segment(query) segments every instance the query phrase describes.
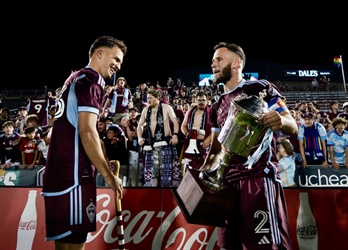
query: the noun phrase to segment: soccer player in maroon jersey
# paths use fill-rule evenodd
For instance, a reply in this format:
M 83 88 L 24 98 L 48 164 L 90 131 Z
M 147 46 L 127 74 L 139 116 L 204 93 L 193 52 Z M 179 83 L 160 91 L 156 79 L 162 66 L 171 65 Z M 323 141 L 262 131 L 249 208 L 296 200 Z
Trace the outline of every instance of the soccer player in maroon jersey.
M 221 42 L 215 46 L 211 65 L 215 83 L 223 83 L 225 91 L 211 108 L 210 119 L 212 127 L 212 146 L 206 159 L 200 170 L 211 174 L 216 167 L 224 150 L 217 138 L 228 116 L 230 106 L 234 104 L 230 101 L 243 93 L 249 96 L 258 96 L 261 91 L 266 90 L 266 95 L 263 100 L 268 103 L 269 111 L 260 115 L 259 122 L 269 127 L 268 138 L 273 138 L 270 143 L 260 144 L 261 153 L 257 155 L 250 166 L 248 161 L 257 147 L 252 150 L 247 158 L 236 154 L 232 155 L 224 172 L 222 180 L 223 186 L 236 197 L 236 205 L 226 219 L 226 226 L 219 228 L 219 234 L 218 245 L 226 249 L 292 249 L 289 228 L 288 217 L 285 198 L 280 179 L 276 169 L 276 140 L 275 131 L 280 130 L 286 134 L 293 134 L 297 132 L 297 124 L 290 114 L 285 104 L 281 99 L 281 95 L 275 85 L 265 80 L 243 80 L 242 73 L 246 59 L 243 49 L 236 44 Z M 264 139 L 260 138 L 256 146 Z
M 105 79 L 110 79 L 115 72 L 120 69 L 127 47 L 122 41 L 109 36 L 103 36 L 96 39 L 89 49 L 89 62 L 86 67 L 72 73 L 65 82 L 57 100 L 57 111 L 52 131 L 45 172 L 43 176 L 43 187 L 41 195 L 45 197 L 46 240 L 55 240 L 55 249 L 70 249 L 79 250 L 84 249 L 88 233 L 96 230 L 96 171 L 98 170 L 103 177 L 107 185 L 114 191 L 118 198 L 122 198 L 122 180 L 111 173 L 103 153 L 99 136 L 96 126 L 103 104 Z

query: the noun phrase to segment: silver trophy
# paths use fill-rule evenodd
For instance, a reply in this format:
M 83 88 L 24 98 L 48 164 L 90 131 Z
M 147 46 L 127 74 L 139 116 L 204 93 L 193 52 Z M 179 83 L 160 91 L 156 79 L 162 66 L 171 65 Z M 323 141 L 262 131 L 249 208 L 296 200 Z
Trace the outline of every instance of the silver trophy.
M 257 142 L 259 142 L 267 130 L 267 126 L 260 123 L 259 118 L 261 114 L 268 112 L 268 104 L 263 99 L 266 95 L 266 90 L 264 90 L 257 96 L 254 95 L 250 96 L 243 94 L 230 101 L 232 102 L 230 111 L 227 119 L 217 139 L 221 143 L 223 155 L 217 164 L 217 166 L 211 169 L 200 172 L 199 177 L 205 185 L 214 191 L 221 191 L 224 187 L 222 180 L 225 169 L 230 162 L 232 155 L 237 155 L 247 157 L 254 148 L 258 147 Z

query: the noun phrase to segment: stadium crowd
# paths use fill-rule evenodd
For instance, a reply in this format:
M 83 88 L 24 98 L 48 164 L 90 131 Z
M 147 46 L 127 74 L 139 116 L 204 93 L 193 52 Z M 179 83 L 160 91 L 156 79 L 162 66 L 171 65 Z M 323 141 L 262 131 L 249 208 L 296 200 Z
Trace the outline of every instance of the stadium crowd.
M 119 77 L 115 85 L 106 85 L 105 103 L 98 122 L 97 127 L 104 150 L 105 156 L 109 161 L 117 160 L 121 163 L 120 176 L 124 181 L 124 186 L 147 186 L 147 182 L 155 173 L 153 166 L 157 162 L 162 170 L 166 163 L 165 149 L 161 151 L 162 157 L 146 153 L 146 144 L 138 145 L 141 139 L 147 140 L 152 136 L 145 136 L 149 129 L 144 126 L 144 130 L 139 135 L 138 124 L 141 120 L 142 125 L 151 121 L 150 111 L 157 112 L 158 106 L 149 107 L 152 98 L 163 104 L 167 104 L 174 113 L 178 123 L 178 131 L 170 121 L 170 135 L 178 139 L 174 146 L 176 152 L 170 152 L 171 157 L 167 162 L 170 166 L 167 174 L 172 180 L 166 183 L 159 181 L 149 186 L 177 186 L 186 170 L 190 168 L 196 168 L 193 164 L 205 159 L 201 158 L 209 148 L 209 128 L 202 125 L 202 119 L 209 119 L 209 109 L 218 99 L 224 91 L 223 86 L 212 83 L 200 87 L 194 81 L 189 87 L 179 76 L 175 79 L 169 76 L 164 87 L 159 82 L 153 83 L 148 82 L 139 84 L 136 88 L 130 88 L 125 78 Z M 348 129 L 347 125 L 348 113 L 348 102 L 331 101 L 329 111 L 320 109 L 319 102 L 311 101 L 297 101 L 288 105 L 291 114 L 296 121 L 299 128 L 298 134 L 290 136 L 277 132 L 277 155 L 279 162 L 277 168 L 282 178 L 283 186 L 294 187 L 295 169 L 301 167 L 310 167 L 310 165 L 320 165 L 324 168 L 332 167 L 337 170 L 341 167 L 348 168 Z M 28 98 L 20 107 L 4 107 L 0 98 L 0 124 L 2 129 L 0 136 L 1 169 L 32 169 L 36 166 L 44 167 L 49 145 L 50 132 L 54 127 L 54 120 L 59 110 L 59 98 L 61 87 L 53 91 L 49 91 L 43 96 L 36 96 Z M 194 150 L 199 148 L 199 152 L 195 152 L 191 158 L 185 154 L 191 145 L 190 140 L 198 138 L 198 143 Z M 199 116 L 198 125 L 194 123 L 194 115 L 192 111 L 198 106 L 203 113 Z M 15 116 L 10 115 L 10 109 L 16 109 Z M 142 122 L 142 113 L 145 108 L 148 115 L 144 113 Z M 198 137 L 203 130 L 204 136 Z M 159 174 L 159 180 L 165 176 Z M 164 117 L 167 111 L 163 109 Z M 287 102 L 285 96 L 282 101 Z

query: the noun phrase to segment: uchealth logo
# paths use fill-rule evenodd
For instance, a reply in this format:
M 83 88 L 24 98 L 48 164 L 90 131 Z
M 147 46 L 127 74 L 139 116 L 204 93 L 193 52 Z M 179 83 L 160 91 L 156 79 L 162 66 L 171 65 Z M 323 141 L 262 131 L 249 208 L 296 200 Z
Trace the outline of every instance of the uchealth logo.
M 300 186 L 317 186 L 338 187 L 347 186 L 348 184 L 348 175 L 344 174 L 327 174 L 330 173 L 335 173 L 333 172 L 327 172 L 329 171 L 325 169 L 323 170 L 319 168 L 318 168 L 316 172 L 311 172 L 311 174 L 302 174 L 298 176 L 299 187 Z

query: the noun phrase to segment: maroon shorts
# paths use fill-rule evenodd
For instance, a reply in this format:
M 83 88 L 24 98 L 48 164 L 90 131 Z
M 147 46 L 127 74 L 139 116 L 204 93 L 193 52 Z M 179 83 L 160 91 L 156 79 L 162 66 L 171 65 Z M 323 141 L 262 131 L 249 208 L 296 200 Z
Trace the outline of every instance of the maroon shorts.
M 87 237 L 87 233 L 73 233 L 65 237 L 58 240 L 57 241 L 64 243 L 77 244 L 81 244 L 85 242 L 86 242 Z
M 242 179 L 229 184 L 233 185 L 230 188 L 237 198 L 237 204 L 227 221 L 228 225 L 224 228 L 219 228 L 219 234 L 218 245 L 226 249 L 256 249 L 260 250 L 269 249 L 292 249 L 291 238 L 289 232 L 289 226 L 287 208 L 284 193 L 280 183 L 276 182 L 268 178 L 251 178 L 247 179 Z
M 57 196 L 44 196 L 45 204 L 46 234 L 46 240 L 61 240 L 63 242 L 68 242 L 62 239 L 72 234 L 82 235 L 96 230 L 96 186 L 92 184 L 93 185 L 85 185 L 76 187 L 68 193 Z M 66 240 L 73 241 L 75 240 L 80 241 L 81 237 L 79 236 L 69 240 L 69 238 Z M 69 242 L 73 244 L 77 242 Z

